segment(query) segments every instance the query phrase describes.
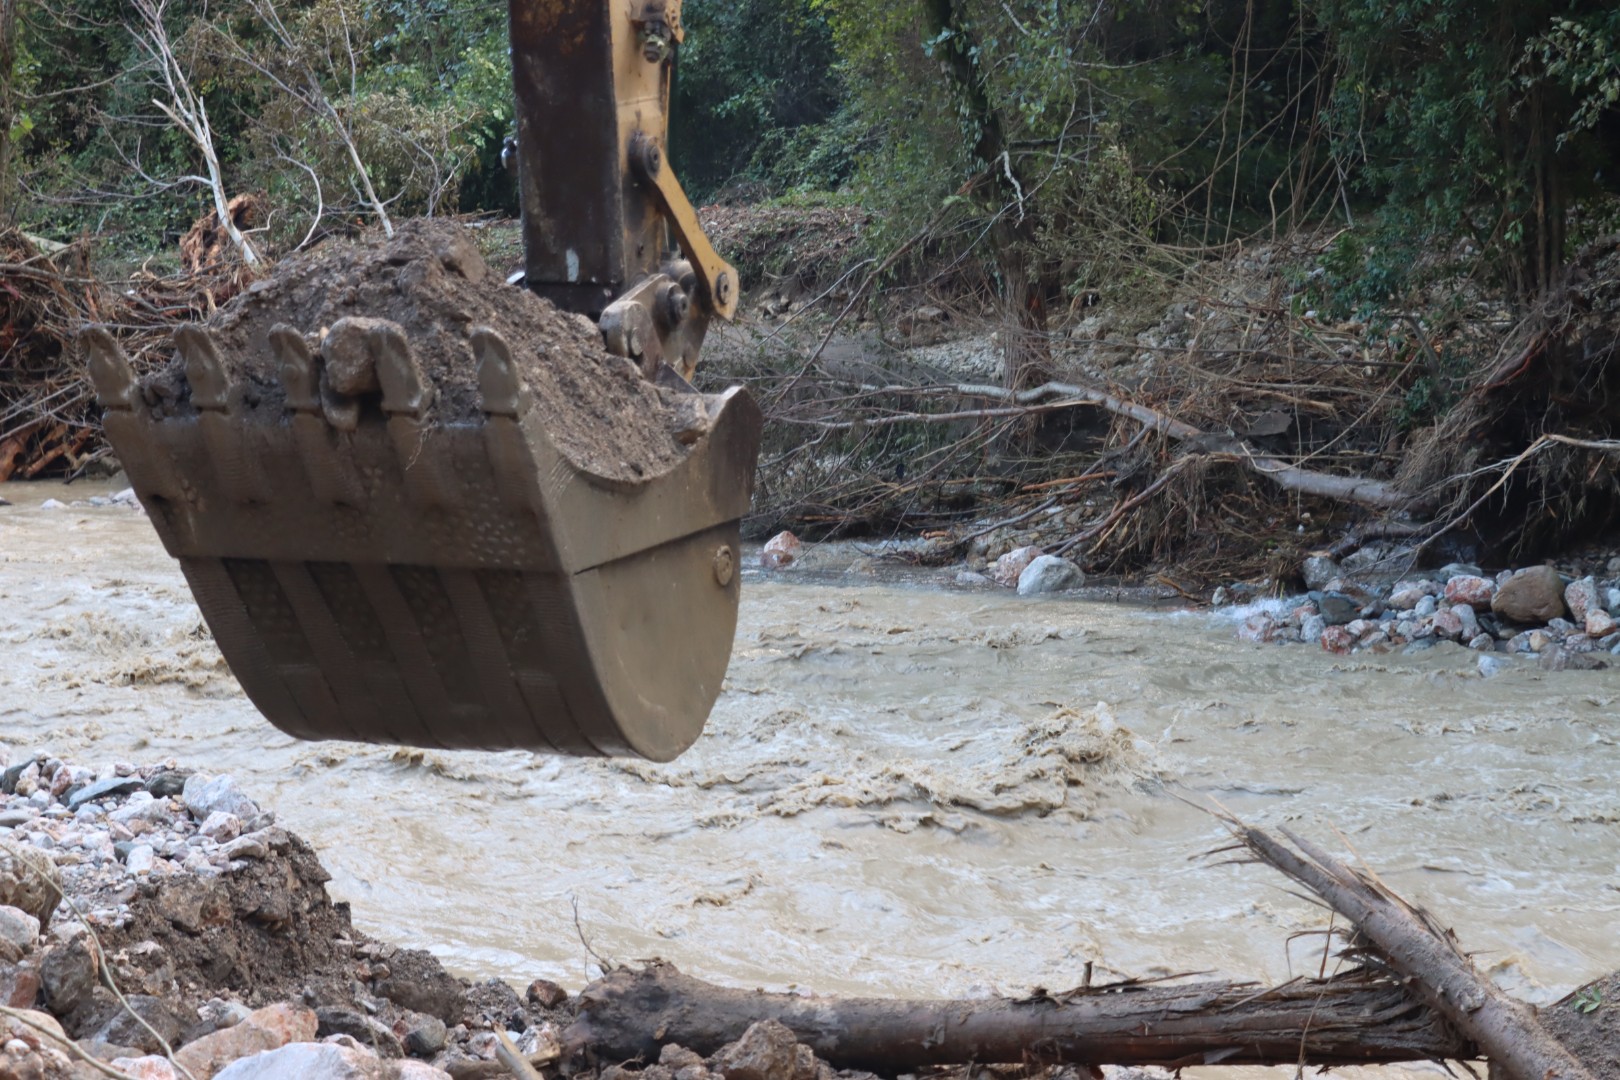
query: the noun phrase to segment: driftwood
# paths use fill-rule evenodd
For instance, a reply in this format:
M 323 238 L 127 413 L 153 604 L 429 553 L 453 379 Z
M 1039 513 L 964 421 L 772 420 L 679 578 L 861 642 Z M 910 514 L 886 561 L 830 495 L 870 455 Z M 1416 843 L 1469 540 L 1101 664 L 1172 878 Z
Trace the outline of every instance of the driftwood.
M 1369 872 L 1355 870 L 1287 830 L 1282 830 L 1293 848 L 1266 833 L 1231 818 L 1226 820 L 1245 849 L 1306 887 L 1355 924 L 1368 952 L 1409 979 L 1414 991 L 1476 1045 L 1492 1065 L 1493 1075 L 1515 1080 L 1596 1080 L 1595 1076 L 1537 1018 L 1534 1010 L 1508 996 L 1481 975 L 1459 948 L 1453 934 L 1437 925 L 1428 915 L 1400 898 Z
M 1471 1046 L 1393 981 L 1362 972 L 1327 980 L 1302 980 L 1269 989 L 1223 981 L 1201 981 L 1175 985 L 1122 984 L 1019 999 L 921 1000 L 821 998 L 719 987 L 681 973 L 671 964 L 656 961 L 643 968 L 614 970 L 582 992 L 580 1017 L 563 1036 L 567 1051 L 588 1051 L 599 1061 L 657 1060 L 662 1045 L 674 1043 L 707 1055 L 741 1036 L 751 1024 L 768 1018 L 781 1022 L 820 1057 L 836 1067 L 862 1069 L 893 1075 L 927 1066 L 980 1062 L 1019 1062 L 1185 1066 L 1208 1064 L 1363 1064 L 1473 1056 Z
M 896 1075 L 934 1066 L 978 1063 L 1159 1065 L 1174 1068 L 1211 1064 L 1321 1066 L 1487 1058 L 1495 1080 L 1597 1080 L 1620 1055 L 1620 1023 L 1585 1024 L 1572 1036 L 1571 1017 L 1555 1011 L 1547 1023 L 1478 974 L 1450 933 L 1385 887 L 1371 872 L 1354 870 L 1285 830 L 1286 842 L 1222 814 L 1242 849 L 1297 881 L 1354 924 L 1341 957 L 1361 965 L 1329 979 L 1298 979 L 1272 988 L 1222 981 L 1128 982 L 1015 999 L 951 1000 L 840 999 L 724 988 L 690 977 L 664 962 L 612 971 L 581 992 L 579 1017 L 563 1036 L 565 1054 L 600 1064 L 657 1060 L 662 1047 L 673 1043 L 709 1056 L 762 1020 L 778 1020 L 820 1058 L 835 1066 Z M 1588 999 L 1602 1001 L 1602 989 L 1590 988 Z

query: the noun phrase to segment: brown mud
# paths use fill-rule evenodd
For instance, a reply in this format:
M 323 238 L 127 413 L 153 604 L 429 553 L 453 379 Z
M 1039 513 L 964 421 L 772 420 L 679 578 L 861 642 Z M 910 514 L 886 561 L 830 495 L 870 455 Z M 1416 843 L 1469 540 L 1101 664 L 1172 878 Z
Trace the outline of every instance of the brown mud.
M 489 327 L 505 338 L 533 396 L 541 424 L 563 453 L 587 472 L 628 483 L 668 471 L 685 458 L 685 450 L 673 433 L 676 415 L 656 388 L 644 380 L 631 362 L 607 352 L 593 323 L 564 312 L 521 287 L 508 285 L 490 270 L 462 226 L 448 221 L 422 220 L 402 224 L 393 238 L 329 243 L 279 264 L 270 278 L 257 282 L 207 322 L 219 342 L 223 362 L 236 377 L 241 408 L 279 416 L 284 398 L 277 359 L 268 339 L 272 328 L 283 323 L 302 330 L 314 351 L 337 320 L 349 317 L 386 318 L 403 328 L 414 354 L 437 389 L 428 420 L 451 424 L 472 422 L 481 415 L 476 369 L 468 338 L 474 328 Z M 179 358 L 143 382 L 145 397 L 161 415 L 186 409 L 188 395 Z

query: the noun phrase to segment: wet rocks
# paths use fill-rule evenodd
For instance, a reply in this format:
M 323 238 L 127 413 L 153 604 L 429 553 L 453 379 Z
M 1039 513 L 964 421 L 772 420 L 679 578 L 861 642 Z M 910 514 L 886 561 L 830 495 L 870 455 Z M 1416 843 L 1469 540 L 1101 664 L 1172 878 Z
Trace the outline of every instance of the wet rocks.
M 728 1080 L 794 1080 L 798 1062 L 796 1037 L 786 1026 L 775 1020 L 765 1020 L 751 1025 L 740 1039 L 723 1047 L 714 1057 L 713 1068 Z
M 1016 587 L 1025 569 L 1043 553 L 1038 546 L 1025 546 L 1008 551 L 990 564 L 989 573 L 995 583 L 1004 587 Z
M 1072 590 L 1084 585 L 1085 575 L 1075 563 L 1061 557 L 1049 555 L 1037 555 L 1020 573 L 1017 580 L 1017 591 L 1019 596 L 1034 596 Z
M 1556 570 L 1549 566 L 1538 566 L 1522 569 L 1500 584 L 1492 600 L 1492 611 L 1511 621 L 1525 624 L 1546 622 L 1554 618 L 1562 617 L 1568 613 L 1564 597 L 1564 585 Z
M 243 822 L 259 817 L 260 809 L 239 787 L 233 777 L 226 775 L 211 777 L 200 774 L 193 774 L 185 780 L 181 797 L 186 808 L 196 820 L 203 821 L 216 812 L 231 814 Z
M 21 845 L 0 834 L 0 904 L 16 908 L 38 920 L 41 930 L 48 929 L 51 916 L 62 895 L 61 877 L 52 860 L 45 857 L 32 847 Z
M 1397 649 L 1411 654 L 1448 641 L 1481 653 L 1504 652 L 1537 656 L 1547 670 L 1579 670 L 1606 667 L 1611 661 L 1597 653 L 1620 656 L 1620 604 L 1610 611 L 1610 600 L 1620 600 L 1620 589 L 1588 576 L 1568 583 L 1549 565 L 1487 577 L 1476 567 L 1456 563 L 1429 577 L 1400 579 L 1390 586 L 1362 585 L 1340 576 L 1329 582 L 1331 590 L 1315 591 L 1291 601 L 1257 603 L 1244 613 L 1235 634 L 1241 639 L 1257 643 L 1308 642 L 1336 654 Z M 1494 674 L 1498 666 L 1486 664 L 1481 673 Z
M 760 558 L 761 567 L 771 570 L 784 568 L 797 561 L 802 550 L 802 542 L 791 531 L 781 531 L 765 543 Z

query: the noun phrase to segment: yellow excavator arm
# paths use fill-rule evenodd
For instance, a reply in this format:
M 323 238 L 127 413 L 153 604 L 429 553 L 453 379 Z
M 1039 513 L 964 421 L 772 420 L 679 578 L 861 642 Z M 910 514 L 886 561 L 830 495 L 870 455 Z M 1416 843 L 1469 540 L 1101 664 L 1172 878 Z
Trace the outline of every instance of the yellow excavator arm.
M 632 359 L 658 395 L 696 419 L 680 430 L 681 454 L 668 468 L 632 479 L 601 475 L 562 445 L 524 372 L 546 357 L 520 354 L 507 332 L 447 319 L 430 336 L 452 337 L 476 373 L 477 406 L 470 417 L 445 409 L 441 379 L 400 324 L 362 309 L 327 326 L 267 325 L 247 346 L 275 359 L 270 376 L 247 380 L 228 352 L 219 319 L 175 333 L 183 389 L 159 409 L 108 332 L 92 329 L 82 337 L 109 438 L 165 546 L 178 560 L 220 648 L 251 700 L 278 728 L 302 738 L 672 759 L 696 739 L 720 689 L 730 652 L 738 605 L 739 525 L 751 495 L 762 417 L 745 390 L 700 396 L 689 384 L 710 318 L 731 316 L 737 304 L 736 272 L 715 253 L 664 157 L 673 55 L 683 34 L 677 0 L 509 0 L 525 263 L 521 284 L 565 310 L 597 319 L 607 351 Z

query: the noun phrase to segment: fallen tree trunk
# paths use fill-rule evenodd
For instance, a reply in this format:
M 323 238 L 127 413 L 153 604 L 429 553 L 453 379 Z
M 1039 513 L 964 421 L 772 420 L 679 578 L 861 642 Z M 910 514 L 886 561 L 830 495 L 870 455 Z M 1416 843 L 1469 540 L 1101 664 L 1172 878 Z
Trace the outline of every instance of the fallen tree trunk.
M 597 1062 L 657 1061 L 662 1045 L 676 1044 L 706 1055 L 739 1038 L 755 1022 L 774 1018 L 830 1065 L 895 1075 L 934 1065 L 1019 1062 L 1159 1065 L 1173 1068 L 1207 1064 L 1278 1064 L 1343 1065 L 1474 1057 L 1472 1046 L 1395 982 L 1363 972 L 1322 980 L 1300 980 L 1270 989 L 1218 980 L 1169 985 L 1123 984 L 1020 999 L 952 1000 L 839 999 L 723 988 L 680 973 L 672 964 L 655 961 L 644 968 L 615 970 L 582 991 L 580 1016 L 564 1035 L 565 1052 L 590 1054 Z
M 1245 848 L 1270 865 L 1305 886 L 1355 924 L 1369 951 L 1411 980 L 1414 991 L 1472 1041 L 1492 1064 L 1492 1075 L 1512 1080 L 1596 1080 L 1595 1075 L 1537 1020 L 1535 1010 L 1515 1000 L 1482 976 L 1458 947 L 1454 936 L 1387 888 L 1371 874 L 1354 870 L 1287 830 L 1282 830 L 1294 848 L 1229 816 L 1227 822 Z
M 866 392 L 947 395 L 999 400 L 1028 409 L 1049 409 L 1089 404 L 1132 419 L 1179 442 L 1191 443 L 1209 452 L 1225 454 L 1284 489 L 1346 501 L 1382 510 L 1425 510 L 1433 500 L 1424 495 L 1416 495 L 1377 479 L 1324 473 L 1295 466 L 1283 460 L 1254 450 L 1238 437 L 1204 431 L 1151 408 L 1113 395 L 1099 388 L 1054 380 L 1019 392 L 987 384 L 959 384 L 921 388 L 898 386 L 864 386 Z

